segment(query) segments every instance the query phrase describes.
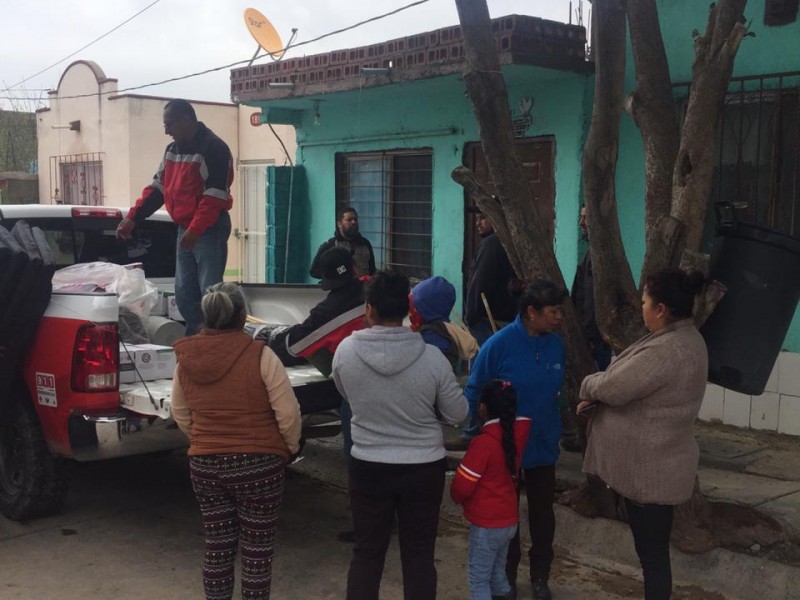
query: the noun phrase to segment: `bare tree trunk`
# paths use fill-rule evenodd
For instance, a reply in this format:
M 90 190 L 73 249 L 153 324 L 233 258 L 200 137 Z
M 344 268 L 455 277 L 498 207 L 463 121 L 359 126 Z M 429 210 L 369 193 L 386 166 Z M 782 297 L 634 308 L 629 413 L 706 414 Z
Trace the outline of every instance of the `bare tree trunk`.
M 599 329 L 611 346 L 618 352 L 639 338 L 643 332 L 639 294 L 636 288 L 623 246 L 619 225 L 615 192 L 615 179 L 624 82 L 626 41 L 625 0 L 595 0 L 593 12 L 597 50 L 593 113 L 590 128 L 583 152 L 583 168 L 584 190 L 594 282 L 595 307 Z
M 719 119 L 737 51 L 746 31 L 743 15 L 746 0 L 722 0 L 711 5 L 705 35 L 694 32 L 695 50 L 692 84 L 682 131 L 681 142 L 673 173 L 671 219 L 662 220 L 662 235 L 655 237 L 665 245 L 652 251 L 667 258 L 671 267 L 677 267 L 685 251 L 698 252 L 709 206 Z
M 646 252 L 640 279 L 640 288 L 646 275 L 665 267 L 662 256 L 652 251 L 657 245 L 652 242 L 658 234 L 658 227 L 661 220 L 669 216 L 672 197 L 672 176 L 680 142 L 678 120 L 672 94 L 671 80 L 655 0 L 637 0 L 628 3 L 627 9 L 632 51 L 636 67 L 636 90 L 627 98 L 626 108 L 640 129 L 643 138 L 645 157 L 645 211 Z
M 506 85 L 501 71 L 486 0 L 456 0 L 464 42 L 466 58 L 465 82 L 478 124 L 482 146 L 492 178 L 496 185 L 500 199 L 499 211 L 495 208 L 475 180 L 470 184 L 479 193 L 476 197 L 480 206 L 490 218 L 517 274 L 527 280 L 543 277 L 549 279 L 562 289 L 567 289 L 553 250 L 539 216 L 533 208 L 532 194 L 515 149 Z M 567 355 L 567 386 L 571 397 L 577 398 L 578 387 L 583 378 L 594 370 L 590 351 L 573 305 L 568 299 L 564 305 L 564 321 L 562 327 Z M 454 171 L 454 178 L 461 183 L 469 179 L 467 169 Z

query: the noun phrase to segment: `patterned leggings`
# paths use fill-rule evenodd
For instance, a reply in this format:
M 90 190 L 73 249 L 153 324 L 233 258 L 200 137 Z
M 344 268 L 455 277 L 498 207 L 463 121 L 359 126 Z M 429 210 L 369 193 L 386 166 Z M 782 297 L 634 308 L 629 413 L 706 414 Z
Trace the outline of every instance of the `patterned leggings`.
M 203 580 L 207 600 L 231 600 L 234 587 L 234 564 L 238 545 L 242 547 L 242 598 L 249 600 L 268 600 L 270 596 L 273 545 L 284 484 L 284 460 L 279 456 L 262 454 L 229 454 L 190 457 L 190 474 L 194 491 L 200 506 L 206 538 Z

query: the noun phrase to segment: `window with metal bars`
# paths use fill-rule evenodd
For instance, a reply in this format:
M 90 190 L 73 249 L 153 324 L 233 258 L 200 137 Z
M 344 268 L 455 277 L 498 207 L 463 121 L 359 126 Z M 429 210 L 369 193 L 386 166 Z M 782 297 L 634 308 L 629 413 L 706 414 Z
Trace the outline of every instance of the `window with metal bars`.
M 52 202 L 57 204 L 104 205 L 103 176 L 103 153 L 88 153 L 84 154 L 50 156 L 50 191 Z
M 738 219 L 767 226 L 792 235 L 800 235 L 800 72 L 793 72 L 733 78 L 730 83 L 720 119 L 711 197 L 711 203 L 728 202 L 734 206 Z M 710 213 L 705 238 L 706 251 L 710 250 L 715 218 Z M 681 108 L 685 110 L 686 98 L 680 101 Z
M 352 206 L 358 212 L 360 233 L 372 243 L 377 267 L 404 273 L 413 280 L 423 280 L 432 275 L 432 152 L 429 148 L 404 151 L 389 151 L 374 153 L 340 153 L 336 155 L 336 195 L 337 213 L 343 206 Z

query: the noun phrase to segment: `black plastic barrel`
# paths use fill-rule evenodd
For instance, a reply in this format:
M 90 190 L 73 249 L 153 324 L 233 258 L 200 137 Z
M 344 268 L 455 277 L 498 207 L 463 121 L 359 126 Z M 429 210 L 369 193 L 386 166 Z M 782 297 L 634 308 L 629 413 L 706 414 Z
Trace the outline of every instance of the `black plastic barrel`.
M 734 220 L 722 221 L 718 227 L 711 262 L 710 277 L 728 286 L 728 291 L 701 329 L 708 348 L 709 358 L 709 381 L 738 392 L 757 395 L 763 393 L 800 299 L 800 239 L 760 225 L 738 222 Z

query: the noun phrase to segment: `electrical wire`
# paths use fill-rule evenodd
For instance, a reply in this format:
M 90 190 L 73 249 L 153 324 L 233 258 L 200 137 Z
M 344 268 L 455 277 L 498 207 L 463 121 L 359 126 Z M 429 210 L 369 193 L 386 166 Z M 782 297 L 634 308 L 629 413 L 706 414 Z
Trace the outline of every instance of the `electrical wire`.
M 266 52 L 253 59 L 247 59 L 189 74 L 175 77 L 156 82 L 129 87 L 124 89 L 58 97 L 59 100 L 92 97 L 107 95 L 115 95 L 183 80 L 223 70 L 250 63 L 266 56 L 271 56 Z M 347 27 L 326 33 L 315 38 L 289 45 L 280 50 L 274 51 L 273 54 L 284 53 L 290 49 L 313 43 L 332 36 L 349 31 L 369 23 L 380 20 L 416 6 L 429 2 L 431 0 L 418 0 L 394 10 L 359 22 Z M 31 100 L 42 100 L 38 97 L 31 97 L 9 96 L 0 95 L 0 99 Z
M 281 146 L 288 162 L 291 167 L 295 166 L 294 165 L 293 161 L 283 141 L 271 123 L 266 123 L 271 131 Z
M 132 20 L 146 11 L 153 6 L 162 0 L 155 0 L 144 8 L 99 37 L 58 61 L 13 85 L 7 87 L 8 91 L 30 80 L 60 64 L 101 40 L 120 28 Z

